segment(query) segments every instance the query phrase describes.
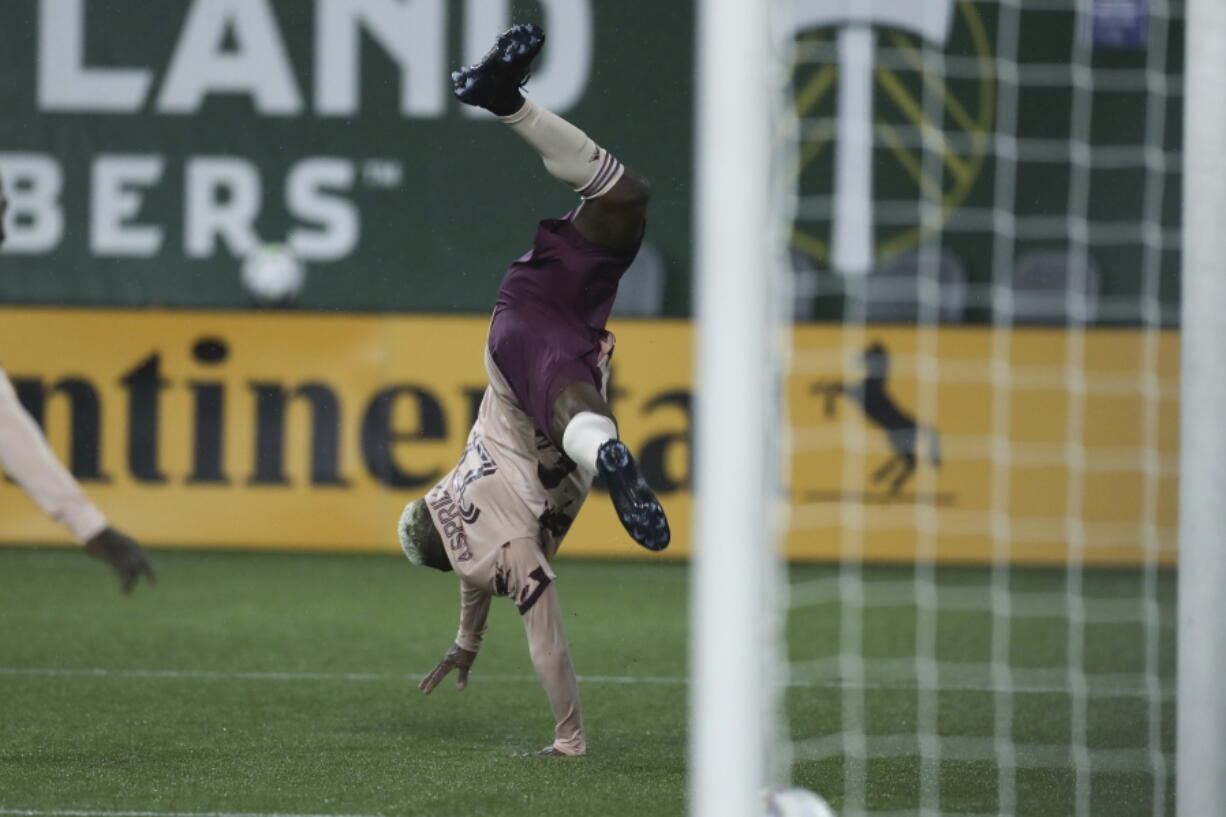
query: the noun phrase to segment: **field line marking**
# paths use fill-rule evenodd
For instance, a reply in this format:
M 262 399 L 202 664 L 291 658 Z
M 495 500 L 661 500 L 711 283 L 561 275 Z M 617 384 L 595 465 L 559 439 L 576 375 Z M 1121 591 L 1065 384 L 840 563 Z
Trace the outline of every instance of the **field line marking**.
M 428 673 L 395 673 L 244 671 L 82 668 L 22 667 L 0 667 L 0 676 L 33 677 L 111 677 L 200 680 L 338 681 L 411 681 L 415 683 Z M 685 677 L 584 675 L 578 677 L 579 682 L 627 685 L 638 684 L 682 685 L 689 683 Z M 538 677 L 527 674 L 484 674 L 476 677 L 493 682 L 536 682 Z
M 0 809 L 0 815 L 7 817 L 386 817 L 382 815 L 304 814 L 245 812 L 180 812 L 127 810 L 27 809 Z
M 414 683 L 426 674 L 300 672 L 82 668 L 0 667 L 0 677 L 131 678 L 192 680 L 344 681 L 401 681 Z M 838 679 L 805 680 L 788 681 L 789 688 L 892 690 L 915 689 L 918 685 L 914 679 L 889 679 L 854 683 Z M 953 692 L 1071 693 L 1068 687 L 1058 684 L 1032 683 L 1016 683 L 1006 688 L 988 683 L 953 682 L 939 685 L 940 691 Z M 684 676 L 645 676 L 579 675 L 578 682 L 590 684 L 686 686 L 690 682 Z M 1090 686 L 1090 696 L 1115 697 L 1150 697 L 1144 686 L 1132 687 L 1116 685 Z M 524 683 L 537 681 L 536 675 L 520 674 L 473 675 L 473 680 L 500 683 Z M 1173 698 L 1173 692 L 1163 688 L 1161 698 Z

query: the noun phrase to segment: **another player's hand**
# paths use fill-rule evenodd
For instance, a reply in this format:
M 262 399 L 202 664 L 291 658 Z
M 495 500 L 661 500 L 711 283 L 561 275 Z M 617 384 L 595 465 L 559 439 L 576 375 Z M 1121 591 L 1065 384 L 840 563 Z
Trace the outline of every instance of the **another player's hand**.
M 150 583 L 156 583 L 156 575 L 152 565 L 144 551 L 135 540 L 113 528 L 108 527 L 86 543 L 85 548 L 90 555 L 109 564 L 115 571 L 120 581 L 122 593 L 129 594 L 133 589 L 142 575 Z
M 565 757 L 569 756 L 559 750 L 552 744 L 539 750 L 531 752 L 524 752 L 514 753 L 512 757 L 522 758 L 531 757 Z
M 470 669 L 477 656 L 476 652 L 469 651 L 453 644 L 436 667 L 419 683 L 419 687 L 425 694 L 429 694 L 452 669 L 458 669 L 456 684 L 456 690 L 461 691 L 466 687 Z

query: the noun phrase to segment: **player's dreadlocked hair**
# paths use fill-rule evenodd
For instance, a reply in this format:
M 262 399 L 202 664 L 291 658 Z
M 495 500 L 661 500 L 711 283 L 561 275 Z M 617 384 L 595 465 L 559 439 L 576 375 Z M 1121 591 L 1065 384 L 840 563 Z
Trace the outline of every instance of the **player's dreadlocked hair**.
M 401 546 L 410 562 L 415 565 L 428 567 L 448 573 L 452 568 L 445 551 L 443 542 L 430 516 L 424 499 L 419 499 L 407 504 L 398 523 L 398 536 Z

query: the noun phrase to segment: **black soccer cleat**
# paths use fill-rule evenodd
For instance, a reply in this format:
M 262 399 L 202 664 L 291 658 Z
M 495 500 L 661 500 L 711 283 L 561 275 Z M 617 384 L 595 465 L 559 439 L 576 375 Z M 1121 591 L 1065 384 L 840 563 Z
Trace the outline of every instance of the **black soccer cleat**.
M 605 481 L 618 516 L 629 535 L 642 546 L 652 551 L 664 550 L 670 542 L 670 529 L 662 507 L 654 494 L 640 474 L 632 456 L 626 446 L 618 439 L 610 439 L 601 445 L 597 458 L 597 470 Z
M 460 69 L 452 73 L 453 91 L 456 97 L 466 104 L 483 108 L 499 116 L 514 114 L 522 105 L 524 100 L 519 90 L 527 83 L 530 66 L 545 42 L 545 35 L 542 29 L 534 24 L 515 25 L 499 36 L 494 46 L 478 63 Z

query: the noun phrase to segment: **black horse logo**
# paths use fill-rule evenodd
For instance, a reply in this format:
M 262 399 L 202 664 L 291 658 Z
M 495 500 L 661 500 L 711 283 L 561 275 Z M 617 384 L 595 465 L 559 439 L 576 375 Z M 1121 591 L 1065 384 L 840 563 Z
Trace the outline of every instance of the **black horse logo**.
M 824 396 L 826 417 L 834 417 L 836 397 L 844 396 L 858 403 L 869 420 L 884 430 L 894 454 L 873 473 L 872 480 L 876 485 L 888 480 L 887 497 L 895 497 L 916 469 L 917 449 L 922 435 L 926 444 L 930 462 L 937 468 L 940 464 L 939 437 L 935 429 L 917 424 L 915 419 L 899 408 L 887 390 L 890 361 L 888 352 L 882 343 L 875 342 L 866 349 L 862 357 L 867 376 L 860 383 L 818 382 L 811 387 L 811 393 Z

